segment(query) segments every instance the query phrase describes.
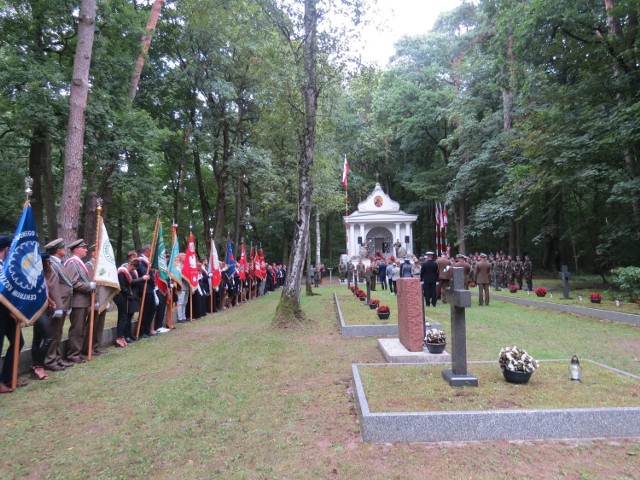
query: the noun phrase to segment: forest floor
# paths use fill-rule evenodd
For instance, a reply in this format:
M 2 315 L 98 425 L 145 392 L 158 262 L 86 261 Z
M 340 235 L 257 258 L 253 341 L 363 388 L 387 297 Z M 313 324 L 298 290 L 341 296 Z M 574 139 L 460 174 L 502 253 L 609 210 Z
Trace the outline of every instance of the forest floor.
M 363 444 L 351 390 L 351 364 L 383 362 L 374 338 L 342 338 L 336 318 L 332 293 L 341 287 L 325 285 L 316 290 L 320 295 L 302 298 L 310 323 L 302 328 L 279 330 L 270 326 L 280 292 L 177 328 L 173 332 L 141 341 L 121 350 L 113 348 L 94 361 L 52 375 L 48 381 L 33 382 L 13 393 L 0 396 L 0 478 L 119 478 L 346 479 L 420 479 L 431 477 L 458 479 L 602 479 L 640 479 L 640 439 L 622 440 L 456 443 L 422 444 Z M 530 316 L 537 310 L 497 301 L 488 309 L 474 309 L 488 316 L 475 320 L 468 314 L 470 359 L 495 360 L 499 347 L 516 342 L 538 358 L 565 358 L 575 352 L 637 374 L 640 370 L 640 330 L 635 327 L 547 312 L 548 324 Z M 431 313 L 448 328 L 447 310 L 433 309 Z M 490 337 L 495 338 L 487 346 L 480 343 Z

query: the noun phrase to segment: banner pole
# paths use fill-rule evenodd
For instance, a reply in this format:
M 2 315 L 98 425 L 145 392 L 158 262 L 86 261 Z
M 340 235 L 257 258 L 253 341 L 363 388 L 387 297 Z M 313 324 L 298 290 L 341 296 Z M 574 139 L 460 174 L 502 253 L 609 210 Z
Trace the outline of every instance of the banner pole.
M 143 293 L 138 318 L 138 322 L 136 332 L 136 337 L 140 337 L 141 324 L 144 311 L 144 306 L 146 298 L 147 286 L 148 280 L 144 280 Z M 157 236 L 159 225 L 159 217 L 157 217 L 155 226 L 154 231 L 149 261 L 147 265 L 146 275 L 149 275 L 153 258 L 155 251 Z
M 93 339 L 93 331 L 95 320 L 95 314 L 96 288 L 91 293 L 90 317 L 89 320 L 89 337 L 88 344 L 87 361 L 92 361 Z M 96 249 L 100 248 L 101 217 L 102 205 L 102 198 L 96 198 L 97 206 L 96 210 L 97 214 L 96 239 Z M 98 267 L 98 259 L 99 255 L 96 255 L 94 264 L 92 281 L 95 282 L 95 278 Z

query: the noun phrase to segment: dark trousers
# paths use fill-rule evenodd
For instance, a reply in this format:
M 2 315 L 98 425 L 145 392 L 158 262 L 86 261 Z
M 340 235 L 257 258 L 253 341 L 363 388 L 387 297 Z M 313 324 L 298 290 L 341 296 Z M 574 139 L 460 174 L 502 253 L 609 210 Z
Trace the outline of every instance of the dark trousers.
M 49 318 L 46 314 L 42 314 L 36 321 L 33 326 L 33 335 L 31 351 L 32 355 L 32 366 L 37 367 L 44 367 L 46 355 L 53 340 L 53 334 Z
M 381 287 L 382 290 L 386 290 L 387 288 L 387 281 L 386 277 L 381 277 L 383 278 L 379 278 L 379 280 Z
M 156 291 L 159 299 L 159 303 L 156 308 L 155 317 L 155 322 L 154 326 L 156 330 L 163 327 L 167 303 L 167 297 L 160 291 Z
M 7 315 L 7 319 L 0 319 L 0 333 L 3 337 L 6 336 L 9 342 L 9 346 L 7 351 L 5 357 L 0 375 L 0 381 L 7 384 L 12 381 L 13 363 L 14 358 L 15 342 L 16 328 L 18 328 L 17 322 Z M 20 351 L 24 345 L 24 338 L 20 332 L 19 349 Z
M 425 300 L 426 306 L 431 305 L 435 307 L 437 302 L 436 291 L 436 283 L 426 283 L 426 281 L 423 285 L 423 292 Z
M 143 315 L 141 327 L 141 334 L 145 334 L 150 335 L 151 325 L 155 317 L 156 307 L 155 298 L 153 290 L 147 290 L 145 297 Z
M 391 280 L 389 282 L 389 288 L 391 293 L 397 293 L 396 282 L 397 281 Z
M 128 311 L 128 302 L 124 295 L 119 294 L 114 297 L 114 301 L 118 309 L 117 326 L 116 325 L 117 334 L 117 338 L 129 337 L 131 333 L 131 318 Z M 130 328 L 127 331 L 127 322 Z

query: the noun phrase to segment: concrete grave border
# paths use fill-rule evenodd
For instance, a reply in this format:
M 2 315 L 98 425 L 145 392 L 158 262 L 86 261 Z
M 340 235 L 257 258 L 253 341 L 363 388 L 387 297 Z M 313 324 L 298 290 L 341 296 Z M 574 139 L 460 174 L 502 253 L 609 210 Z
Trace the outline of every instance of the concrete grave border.
M 359 370 L 360 365 L 392 368 L 398 366 L 416 364 L 379 364 L 352 364 L 354 395 L 363 441 L 367 443 L 426 442 L 521 440 L 622 438 L 640 438 L 640 407 L 593 408 L 534 410 L 516 410 L 370 413 Z M 583 360 L 636 379 L 640 377 L 591 360 Z M 487 362 L 469 362 L 470 364 Z
M 337 315 L 340 323 L 341 333 L 342 337 L 375 337 L 398 336 L 398 328 L 397 324 L 375 325 L 347 325 L 345 324 L 339 301 L 335 292 L 334 295 L 334 300 L 336 307 Z
M 334 302 L 336 307 L 336 311 L 340 326 L 342 336 L 351 338 L 356 337 L 398 337 L 398 324 L 374 325 L 347 325 L 345 324 L 339 301 L 335 292 L 334 295 Z M 442 324 L 431 320 L 431 324 L 433 328 L 442 329 Z

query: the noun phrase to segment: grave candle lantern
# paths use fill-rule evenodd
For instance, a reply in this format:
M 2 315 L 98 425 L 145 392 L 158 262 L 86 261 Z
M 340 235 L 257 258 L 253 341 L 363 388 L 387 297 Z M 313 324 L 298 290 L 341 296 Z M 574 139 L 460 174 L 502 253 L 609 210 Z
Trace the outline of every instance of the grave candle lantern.
M 574 381 L 581 381 L 581 367 L 577 356 L 575 354 L 572 358 L 569 366 L 570 380 Z

